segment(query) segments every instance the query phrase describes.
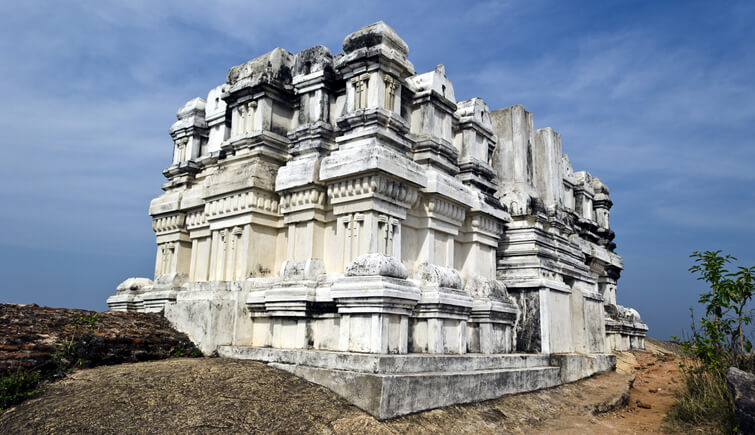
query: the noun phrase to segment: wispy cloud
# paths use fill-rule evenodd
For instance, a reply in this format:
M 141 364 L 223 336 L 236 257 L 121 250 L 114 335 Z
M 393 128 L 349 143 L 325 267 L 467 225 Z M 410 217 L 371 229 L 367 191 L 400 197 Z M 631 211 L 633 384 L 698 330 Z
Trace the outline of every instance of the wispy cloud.
M 410 59 L 421 73 L 444 62 L 458 98 L 483 97 L 493 109 L 521 103 L 535 115 L 536 127 L 552 126 L 563 135 L 564 147 L 576 169 L 588 169 L 611 186 L 619 249 L 629 265 L 649 268 L 676 254 L 685 260 L 692 243 L 710 242 L 710 246 L 732 246 L 755 243 L 755 192 L 755 148 L 750 130 L 755 118 L 755 38 L 750 28 L 755 5 L 745 1 L 716 5 L 700 2 L 597 3 L 578 8 L 563 2 L 414 2 L 258 1 L 86 1 L 60 3 L 0 2 L 0 94 L 3 98 L 0 121 L 0 204 L 0 245 L 35 249 L 148 257 L 146 270 L 112 270 L 111 275 L 149 274 L 154 240 L 146 210 L 150 199 L 160 193 L 161 169 L 170 162 L 171 144 L 167 131 L 180 105 L 223 81 L 228 68 L 280 46 L 294 52 L 320 43 L 338 53 L 345 34 L 382 18 L 410 44 Z M 117 261 L 64 270 L 52 261 L 41 265 L 30 262 L 4 274 L 27 286 L 28 277 L 41 267 L 64 276 L 85 275 L 91 268 L 118 268 Z M 662 276 L 665 271 L 629 270 L 624 274 L 639 296 L 648 291 L 636 276 Z M 39 294 L 50 290 L 38 283 Z

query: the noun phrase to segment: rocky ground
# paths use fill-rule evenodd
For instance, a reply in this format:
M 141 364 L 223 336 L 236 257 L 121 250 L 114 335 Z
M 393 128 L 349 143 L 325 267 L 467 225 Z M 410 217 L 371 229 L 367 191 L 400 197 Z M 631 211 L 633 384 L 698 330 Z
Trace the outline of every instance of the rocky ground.
M 526 432 L 531 433 L 578 434 L 588 433 L 637 434 L 676 432 L 663 421 L 669 408 L 675 401 L 675 394 L 682 385 L 679 371 L 680 349 L 672 344 L 648 338 L 646 345 L 648 351 L 620 353 L 617 357 L 617 373 L 633 376 L 634 381 L 628 392 L 629 396 L 625 407 L 617 407 L 607 412 L 592 416 L 576 413 L 563 413 Z M 605 375 L 598 375 L 592 379 L 599 379 Z
M 423 412 L 386 422 L 380 422 L 325 389 L 260 363 L 216 358 L 179 359 L 108 366 L 77 371 L 63 380 L 50 385 L 41 395 L 0 414 L 0 432 L 9 433 L 83 432 L 88 433 L 234 433 L 242 432 L 371 433 L 650 433 L 661 431 L 662 419 L 678 385 L 677 356 L 651 342 L 647 345 L 650 351 L 621 354 L 617 372 L 603 374 L 575 383 L 543 391 L 505 397 L 484 402 Z
M 123 363 L 161 359 L 177 355 L 188 355 L 195 351 L 194 346 L 186 335 L 175 331 L 166 319 L 157 314 L 108 312 L 99 313 L 85 310 L 42 307 L 31 305 L 0 304 L 0 375 L 22 369 L 39 371 L 44 379 L 53 379 L 62 375 L 71 368 L 84 368 Z

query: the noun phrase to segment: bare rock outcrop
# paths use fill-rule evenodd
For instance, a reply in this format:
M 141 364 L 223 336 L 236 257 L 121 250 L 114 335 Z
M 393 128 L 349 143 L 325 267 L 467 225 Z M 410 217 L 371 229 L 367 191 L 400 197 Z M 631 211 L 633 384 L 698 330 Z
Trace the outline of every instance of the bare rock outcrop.
M 52 378 L 63 369 L 82 368 L 167 358 L 173 356 L 196 354 L 194 345 L 186 335 L 173 329 L 168 321 L 159 314 L 124 312 L 98 312 L 76 309 L 54 308 L 27 305 L 0 304 L 0 374 L 22 369 L 39 371 L 43 378 Z
M 727 372 L 727 382 L 734 404 L 736 422 L 740 433 L 747 434 L 755 433 L 755 375 L 738 369 L 734 367 L 730 367 Z

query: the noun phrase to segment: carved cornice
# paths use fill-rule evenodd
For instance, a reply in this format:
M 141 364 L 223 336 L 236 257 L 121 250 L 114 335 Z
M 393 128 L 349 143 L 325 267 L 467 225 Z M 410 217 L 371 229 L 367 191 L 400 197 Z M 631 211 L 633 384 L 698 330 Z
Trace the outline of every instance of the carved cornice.
M 326 200 L 326 194 L 323 188 L 317 187 L 313 187 L 300 190 L 292 191 L 288 191 L 280 194 L 280 211 L 284 214 L 305 209 L 315 208 L 320 209 L 324 208 Z
M 342 134 L 357 127 L 368 127 L 375 126 L 393 130 L 402 136 L 409 133 L 410 127 L 407 121 L 397 114 L 381 107 L 371 107 L 373 108 L 358 109 L 338 118 L 336 121 L 338 128 L 342 130 Z
M 335 134 L 333 126 L 325 121 L 318 121 L 300 127 L 288 132 L 287 136 L 291 144 L 289 151 L 293 155 L 298 155 L 310 152 L 318 152 L 331 151 L 336 149 L 334 140 Z
M 422 207 L 426 214 L 431 217 L 440 217 L 452 222 L 458 226 L 464 222 L 466 211 L 464 207 L 437 195 L 426 195 L 424 200 L 422 203 Z
M 246 134 L 232 137 L 225 141 L 221 146 L 222 151 L 227 155 L 240 155 L 244 153 L 248 153 L 252 155 L 264 155 L 282 163 L 288 159 L 289 142 L 288 138 L 272 131 L 264 130 L 257 130 Z
M 185 230 L 186 213 L 172 213 L 174 214 L 162 215 L 153 217 L 152 230 L 158 235 L 166 234 Z
M 246 190 L 248 191 L 237 192 L 208 200 L 205 206 L 205 213 L 208 220 L 220 219 L 229 216 L 251 212 L 258 212 L 267 214 L 278 215 L 279 209 L 279 204 L 277 195 L 270 193 L 257 190 Z
M 208 226 L 208 223 L 204 208 L 200 208 L 187 212 L 186 217 L 186 225 L 189 230 L 192 230 Z
M 406 183 L 392 178 L 382 174 L 372 174 L 337 181 L 328 185 L 327 190 L 329 199 L 334 203 L 344 202 L 369 197 L 373 197 L 395 203 L 400 206 L 406 208 L 410 208 L 416 202 L 419 192 L 417 188 Z
M 483 213 L 475 213 L 470 215 L 467 222 L 470 229 L 477 232 L 483 232 L 500 237 L 504 230 L 504 226 L 500 220 Z

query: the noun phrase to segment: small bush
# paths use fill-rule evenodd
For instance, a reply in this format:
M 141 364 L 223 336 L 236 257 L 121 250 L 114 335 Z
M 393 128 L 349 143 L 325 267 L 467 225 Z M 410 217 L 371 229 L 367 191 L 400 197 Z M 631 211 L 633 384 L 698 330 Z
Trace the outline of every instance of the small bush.
M 74 325 L 78 331 L 78 325 L 86 325 L 92 330 L 97 330 L 97 324 L 99 313 L 94 313 L 89 316 L 80 316 L 74 320 Z
M 63 376 L 68 373 L 71 373 L 73 370 L 82 365 L 82 359 L 77 357 L 80 344 L 76 340 L 76 336 L 73 335 L 68 338 L 59 338 L 57 344 L 57 349 L 51 358 L 56 368 L 56 376 Z
M 677 400 L 669 409 L 666 420 L 675 428 L 674 432 L 686 432 L 691 429 L 706 425 L 712 430 L 716 429 L 726 433 L 733 432 L 736 424 L 734 417 L 733 407 L 727 385 L 725 372 L 720 370 L 711 370 L 705 367 L 697 359 L 689 359 L 680 365 L 684 387 L 677 395 Z
M 14 373 L 8 373 L 0 379 L 0 409 L 4 409 L 19 403 L 33 396 L 41 390 L 39 373 L 31 371 L 18 370 Z
M 192 346 L 187 347 L 182 344 L 178 344 L 172 353 L 172 357 L 179 358 L 183 357 L 196 358 L 204 356 L 202 352 L 199 348 Z
M 699 329 L 692 314 L 692 337 L 684 340 L 674 337 L 681 346 L 687 358 L 680 366 L 685 388 L 678 393 L 677 401 L 669 410 L 666 421 L 676 430 L 702 425 L 726 433 L 737 433 L 733 403 L 726 380 L 726 370 L 732 366 L 752 373 L 755 366 L 755 360 L 752 354 L 752 344 L 746 336 L 745 329 L 752 321 L 752 311 L 749 307 L 755 290 L 755 267 L 740 267 L 734 272 L 727 270 L 726 265 L 736 259 L 728 255 L 721 255 L 721 251 L 693 252 L 694 264 L 689 270 L 709 286 L 709 290 L 700 294 L 699 302 L 705 306 L 705 313 L 699 320 Z

